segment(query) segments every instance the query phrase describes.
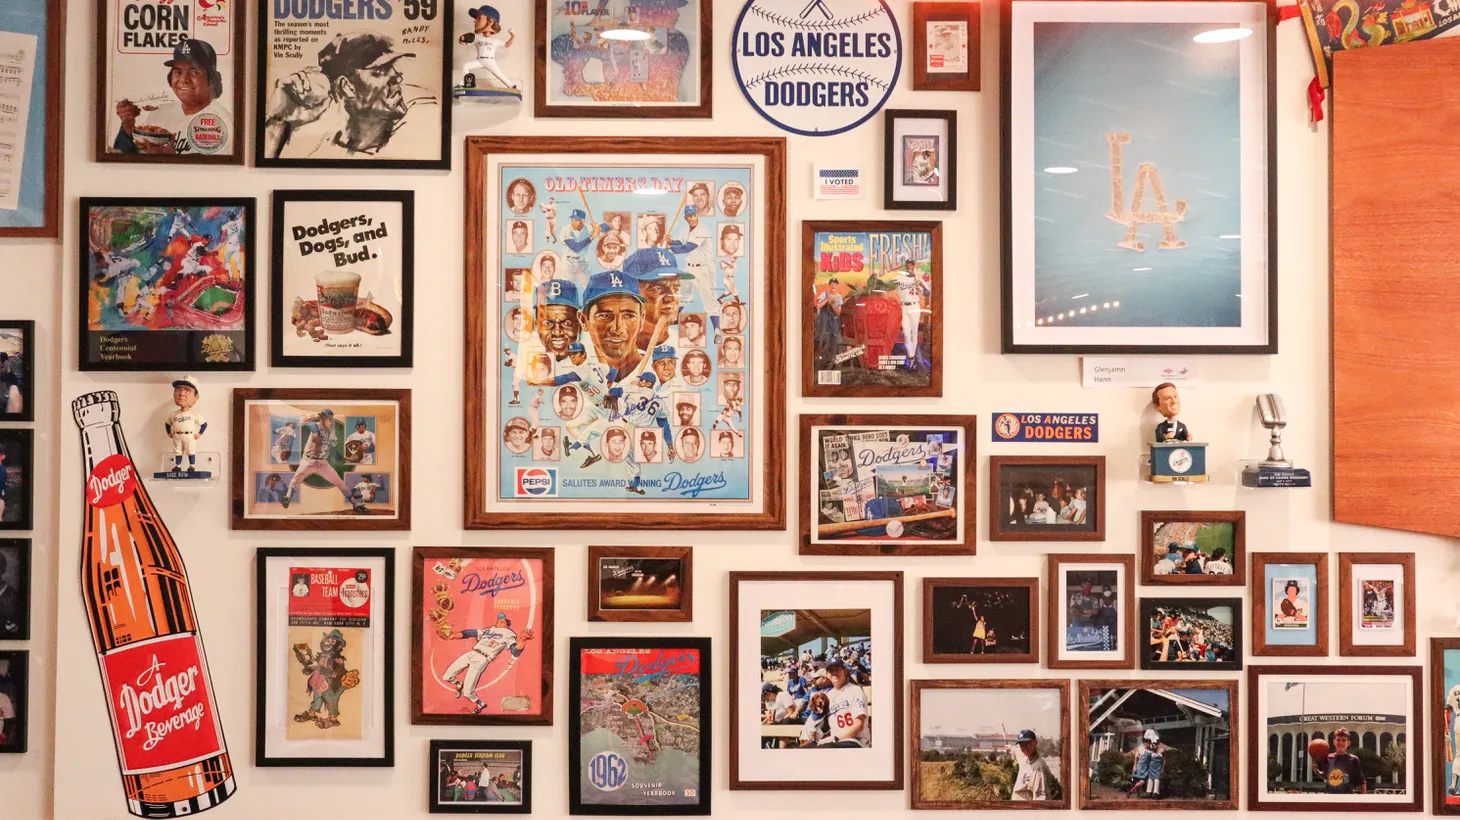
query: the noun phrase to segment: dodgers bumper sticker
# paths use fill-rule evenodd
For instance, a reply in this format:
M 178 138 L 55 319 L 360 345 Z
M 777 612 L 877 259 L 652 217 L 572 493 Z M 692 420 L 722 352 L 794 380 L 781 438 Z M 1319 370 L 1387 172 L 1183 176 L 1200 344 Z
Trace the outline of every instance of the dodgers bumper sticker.
M 1006 413 L 995 414 L 992 428 L 992 442 L 1093 443 L 1098 443 L 1098 414 Z

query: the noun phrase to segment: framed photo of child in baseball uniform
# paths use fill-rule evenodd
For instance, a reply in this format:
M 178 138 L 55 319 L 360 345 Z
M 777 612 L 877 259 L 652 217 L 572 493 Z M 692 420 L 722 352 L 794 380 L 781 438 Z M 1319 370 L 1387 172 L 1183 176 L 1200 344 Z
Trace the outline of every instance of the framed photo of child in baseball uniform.
M 6 126 L 8 147 L 6 160 L 0 163 L 0 238 L 19 237 L 55 238 L 59 237 L 64 173 L 63 165 L 65 21 L 67 3 L 63 0 L 13 0 L 0 9 L 0 53 L 5 54 L 3 66 L 9 81 L 0 92 L 0 103 L 6 107 L 2 120 Z
M 255 766 L 394 766 L 395 600 L 394 549 L 390 547 L 306 548 L 258 548 L 256 552 L 257 677 L 255 723 Z
M 231 483 L 233 530 L 409 530 L 411 522 L 411 391 L 398 389 L 263 389 L 237 388 L 233 391 Z
M 411 701 L 413 725 L 553 725 L 554 551 L 550 548 L 416 547 L 412 554 L 412 614 Z

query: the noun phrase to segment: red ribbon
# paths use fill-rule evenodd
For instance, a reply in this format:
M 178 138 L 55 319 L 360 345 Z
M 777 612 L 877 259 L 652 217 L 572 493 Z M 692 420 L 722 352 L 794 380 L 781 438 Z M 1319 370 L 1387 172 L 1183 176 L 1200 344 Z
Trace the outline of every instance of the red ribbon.
M 1310 111 L 1310 123 L 1315 124 L 1324 120 L 1323 104 L 1326 96 L 1318 78 L 1314 77 L 1308 87 L 1308 96 Z

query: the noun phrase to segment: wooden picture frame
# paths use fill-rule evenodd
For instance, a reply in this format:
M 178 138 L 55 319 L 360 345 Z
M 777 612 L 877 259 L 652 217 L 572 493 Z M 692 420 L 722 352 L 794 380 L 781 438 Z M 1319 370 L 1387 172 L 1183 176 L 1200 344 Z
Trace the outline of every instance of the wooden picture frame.
M 903 573 L 899 571 L 840 571 L 748 572 L 732 571 L 729 576 L 730 638 L 730 790 L 902 790 L 904 781 L 903 672 Z M 892 643 L 892 657 L 871 665 L 872 693 L 864 696 L 880 719 L 893 721 L 891 745 L 881 745 L 888 732 L 883 723 L 867 724 L 871 744 L 839 759 L 846 763 L 834 773 L 843 778 L 812 777 L 813 770 L 800 766 L 795 749 L 761 747 L 763 736 L 779 742 L 801 735 L 799 726 L 764 725 L 757 717 L 764 706 L 766 680 L 762 673 L 762 640 L 770 640 L 779 653 L 789 644 L 784 636 L 796 634 L 797 623 L 824 632 L 865 629 L 871 636 L 842 634 L 852 646 L 851 638 L 868 638 L 868 648 L 877 656 L 876 641 Z M 784 618 L 786 613 L 799 614 L 802 610 L 786 609 L 787 604 L 810 603 L 815 614 L 821 601 L 838 606 L 837 624 L 822 619 Z M 777 616 L 782 627 L 789 621 L 792 631 L 762 639 L 762 620 L 767 612 Z M 877 709 L 877 693 L 891 691 L 892 709 Z M 848 603 L 867 605 L 869 609 L 845 610 Z M 752 707 L 742 698 L 758 698 L 760 706 Z M 816 671 L 818 661 L 811 657 L 804 662 Z M 861 623 L 862 612 L 867 613 L 867 627 Z
M 1079 699 L 1075 708 L 1078 724 L 1076 736 L 1079 752 L 1076 767 L 1080 774 L 1078 810 L 1135 810 L 1170 811 L 1185 810 L 1236 810 L 1238 806 L 1240 757 L 1239 681 L 1235 679 L 1215 680 L 1083 680 L 1079 682 Z M 1228 731 L 1227 746 L 1228 774 L 1225 799 L 1190 798 L 1132 799 L 1111 797 L 1098 799 L 1091 797 L 1091 772 L 1097 769 L 1089 759 L 1096 743 L 1091 733 L 1122 709 L 1134 713 L 1141 705 L 1133 696 L 1109 698 L 1110 690 L 1149 692 L 1159 697 L 1154 706 L 1161 706 L 1160 700 L 1170 701 L 1194 723 L 1198 714 L 1219 718 L 1225 713 Z M 1167 756 L 1173 748 L 1210 761 L 1219 757 L 1209 751 L 1220 744 L 1220 737 L 1212 737 L 1200 756 L 1175 744 L 1168 748 L 1164 738 L 1157 743 Z M 1183 694 L 1193 690 L 1210 690 L 1224 692 L 1228 708 L 1222 710 L 1219 698 L 1198 699 Z M 1128 718 L 1135 723 L 1135 731 L 1121 734 L 1142 736 L 1143 720 Z M 1091 709 L 1099 710 L 1098 719 L 1092 719 Z M 1165 760 L 1164 767 L 1171 767 L 1175 761 Z M 1105 695 L 1092 703 L 1098 692 Z M 1125 738 L 1118 735 L 1116 742 L 1123 743 Z M 1157 727 L 1158 736 L 1166 730 Z M 1130 764 L 1125 764 L 1130 777 Z
M 0 422 L 33 422 L 35 418 L 35 386 L 40 370 L 37 366 L 39 352 L 35 338 L 35 322 L 31 320 L 0 321 L 0 347 L 6 348 L 7 357 L 0 370 L 8 370 L 16 383 L 7 386 L 4 374 L 0 372 Z M 12 398 L 18 400 L 21 406 L 18 412 L 6 412 Z M 9 393 L 10 387 L 14 387 L 17 393 L 13 398 Z
M 1105 540 L 1106 456 L 990 456 L 989 461 L 989 540 L 996 541 L 1100 542 Z M 1051 492 L 1035 493 L 1031 486 L 1021 490 L 1013 486 L 1005 487 L 1005 480 L 1015 481 L 1015 472 L 1037 470 L 1053 472 L 1085 470 L 1084 479 L 1093 479 L 1095 498 L 1092 504 L 1088 498 L 1090 485 L 1074 486 L 1057 476 L 1050 486 L 1052 492 L 1058 484 L 1071 494 L 1056 513 L 1054 524 L 1030 524 L 1027 519 L 1039 511 L 1039 495 L 1049 496 Z M 1094 522 L 1082 525 L 1072 522 L 1082 514 L 1087 521 L 1093 517 Z M 1026 511 L 1021 505 L 1021 499 L 1027 495 L 1033 498 Z M 1065 511 L 1070 511 L 1070 521 L 1065 521 Z M 1060 530 L 1064 525 L 1072 528 L 1067 532 Z M 1038 477 L 1031 477 L 1025 481 L 1036 481 Z M 1051 509 L 1046 498 L 1045 510 Z
M 1168 510 L 1164 511 L 1142 511 L 1140 519 L 1141 552 L 1139 556 L 1142 585 L 1203 586 L 1247 586 L 1247 554 L 1245 540 L 1245 511 L 1208 511 Z M 1223 544 L 1215 549 L 1226 548 L 1226 572 L 1214 573 L 1209 565 L 1215 553 L 1213 549 L 1201 550 L 1203 529 L 1198 527 L 1193 535 L 1198 540 L 1186 542 L 1184 532 L 1174 529 L 1168 531 L 1168 537 L 1157 538 L 1157 531 L 1172 525 L 1230 524 L 1232 528 L 1231 546 Z M 1162 540 L 1170 543 L 1177 538 L 1183 550 L 1188 543 L 1195 549 L 1205 571 L 1197 574 L 1176 571 L 1184 568 L 1159 566 L 1167 572 L 1157 572 L 1160 561 L 1155 557 Z
M 432 739 L 429 743 L 429 754 L 427 764 L 427 781 L 432 784 L 428 798 L 428 814 L 531 814 L 533 801 L 532 760 L 532 740 L 460 740 Z M 463 771 L 475 770 L 478 793 L 487 790 L 480 783 L 480 772 L 492 773 L 491 763 L 496 763 L 506 768 L 512 766 L 515 757 L 519 778 L 515 784 L 520 791 L 517 800 L 490 801 L 477 796 L 480 802 L 458 801 L 453 796 L 448 797 L 444 792 L 440 774 L 453 771 L 457 754 L 462 755 Z M 485 755 L 487 759 L 479 770 L 475 768 Z
M 910 790 L 911 808 L 915 810 L 996 810 L 1013 809 L 1041 810 L 1067 810 L 1071 807 L 1070 761 L 1070 681 L 1049 679 L 991 680 L 911 680 L 910 699 Z M 1057 693 L 1058 715 L 1055 731 L 1047 733 L 1022 724 L 1005 732 L 1006 737 L 994 741 L 999 742 L 1026 729 L 1034 732 L 1041 742 L 1057 734 L 1059 739 L 1059 774 L 1049 773 L 1061 788 L 1059 798 L 1040 800 L 955 800 L 926 798 L 922 794 L 925 778 L 923 756 L 930 752 L 922 747 L 923 702 L 925 697 L 935 698 L 934 692 L 952 690 L 997 694 L 1015 691 L 1036 692 L 1047 691 Z M 1000 762 L 1008 752 L 999 747 L 980 747 L 977 751 L 985 754 L 985 765 Z M 965 713 L 976 727 L 995 712 L 976 709 Z M 926 761 L 929 765 L 928 776 L 935 773 L 935 766 L 946 765 L 946 761 Z M 945 727 L 944 732 L 950 735 L 956 734 Z M 947 718 L 936 722 L 946 726 Z M 975 735 L 969 739 L 982 740 Z
M 553 691 L 555 602 L 554 548 L 466 547 L 416 547 L 412 549 L 411 725 L 553 725 Z M 467 640 L 462 629 L 495 629 L 504 613 L 516 638 L 510 645 L 497 636 L 499 645 L 483 649 L 494 654 L 484 663 L 467 658 L 474 648 L 465 643 L 453 644 L 450 651 L 461 653 L 453 663 L 437 657 L 429 665 L 425 658 L 427 629 L 444 640 Z M 431 710 L 424 693 L 427 666 L 432 670 L 431 683 L 449 690 L 444 673 L 450 670 L 453 684 L 467 685 L 468 677 L 478 682 L 473 692 L 487 691 L 484 709 L 473 711 L 469 697 L 434 697 L 438 705 L 467 699 L 468 703 L 448 711 Z M 517 596 L 516 609 L 494 604 L 494 594 L 483 598 L 483 590 L 527 589 L 527 596 Z M 465 628 L 460 619 L 470 616 L 468 605 L 455 606 L 458 597 L 479 605 L 481 618 L 491 622 Z M 504 652 L 512 653 L 521 669 L 511 676 L 496 657 Z M 479 569 L 463 572 L 473 561 L 487 562 Z M 536 654 L 536 663 L 519 659 L 530 650 Z M 501 691 L 494 688 L 508 676 L 513 677 Z M 534 672 L 524 684 L 520 676 L 530 668 Z M 507 713 L 503 702 L 510 703 L 519 714 Z M 428 581 L 433 585 L 429 603 L 425 586 Z M 495 678 L 480 684 L 488 669 Z M 532 712 L 532 694 L 537 694 L 537 711 Z M 450 608 L 441 604 L 443 598 L 452 602 Z M 529 627 L 534 631 L 530 639 L 525 633 Z M 515 615 L 519 622 L 514 628 L 511 622 Z M 483 570 L 494 574 L 484 577 Z
M 1252 609 L 1252 629 L 1251 652 L 1253 656 L 1276 657 L 1324 657 L 1328 655 L 1329 628 L 1328 557 L 1327 553 L 1252 553 L 1250 590 Z M 1306 599 L 1311 611 L 1315 600 L 1317 610 L 1311 629 L 1314 634 L 1314 643 L 1292 644 L 1271 642 L 1281 633 L 1268 629 L 1273 604 L 1269 604 L 1273 591 L 1268 589 L 1268 580 L 1279 581 L 1284 579 L 1268 578 L 1268 568 L 1281 565 L 1312 566 L 1310 581 L 1312 591 Z
M 6 473 L 7 492 L 5 498 L 0 500 L 0 531 L 28 531 L 34 529 L 34 515 L 36 476 L 34 466 L 34 431 L 30 429 L 7 429 L 0 429 L 0 453 L 6 454 L 0 466 Z
M 1345 553 L 1339 553 L 1339 655 L 1351 657 L 1413 657 L 1416 652 L 1417 595 L 1415 577 L 1415 555 L 1411 553 Z M 1374 628 L 1391 633 L 1388 643 L 1370 643 L 1363 631 L 1371 620 L 1367 611 L 1368 583 L 1382 584 L 1389 581 L 1387 607 L 1382 606 L 1387 597 L 1380 595 L 1374 600 L 1378 611 Z M 1400 578 L 1383 577 L 1365 578 L 1366 572 L 1363 567 L 1390 566 L 1401 569 Z M 1388 627 L 1382 625 L 1384 608 L 1388 610 Z M 1396 580 L 1404 588 L 1396 592 L 1393 587 Z M 1398 629 L 1398 641 L 1393 640 L 1392 632 Z M 1365 590 L 1356 589 L 1355 584 L 1366 584 Z
M 1135 623 L 1135 578 L 1134 557 L 1128 554 L 1051 554 L 1047 556 L 1047 596 L 1046 613 L 1047 667 L 1051 669 L 1135 669 L 1137 649 Z M 1073 623 L 1077 618 L 1067 614 L 1066 604 L 1071 601 L 1066 572 L 1078 569 L 1082 565 L 1089 566 L 1086 580 L 1091 582 L 1091 598 L 1097 595 L 1103 600 L 1105 591 L 1115 592 L 1112 607 L 1094 603 L 1095 615 L 1078 617 L 1083 623 Z M 1087 660 L 1061 656 L 1079 652 L 1102 653 L 1121 653 Z M 1071 636 L 1087 648 L 1065 650 Z M 1113 635 L 1118 648 L 1113 650 L 1101 648 Z M 1103 590 L 1096 591 L 1092 582 L 1101 579 Z M 1112 583 L 1118 590 L 1110 590 Z
M 393 767 L 395 762 L 395 549 L 388 547 L 259 547 L 256 552 L 255 602 L 257 661 L 255 691 L 255 767 Z M 355 690 L 355 697 L 371 700 L 360 712 L 360 738 L 287 738 L 289 723 L 268 719 L 282 707 L 289 713 L 287 694 L 278 694 L 279 683 L 297 689 L 305 661 L 295 643 L 293 662 L 285 661 L 293 624 L 289 623 L 297 600 L 306 603 L 300 630 L 312 640 L 303 644 L 313 663 L 312 641 L 334 626 L 336 632 L 354 626 L 340 656 L 342 661 L 362 665 L 355 678 L 376 684 L 367 688 L 345 687 L 336 694 L 335 713 L 339 713 L 339 699 Z M 322 613 L 329 594 L 322 590 L 333 586 L 335 601 L 343 602 L 348 584 L 361 579 L 335 576 L 336 568 L 380 573 L 354 588 L 356 597 L 362 585 L 369 595 L 332 616 Z M 296 582 L 290 569 L 322 570 L 327 576 L 307 575 L 305 590 L 290 589 Z M 361 631 L 369 649 L 358 645 L 356 616 L 369 601 L 368 622 Z M 334 755 L 311 754 L 287 749 L 294 742 L 306 749 L 334 749 Z M 324 597 L 311 597 L 310 592 L 317 582 Z M 282 614 L 276 598 L 280 591 L 286 595 Z M 283 615 L 283 625 L 275 623 L 273 615 Z M 276 671 L 275 663 L 286 663 L 288 668 Z M 371 598 L 383 594 L 383 601 L 377 605 Z M 367 670 L 362 655 L 373 658 Z M 331 730 L 320 724 L 319 729 L 328 735 Z M 378 740 L 365 738 L 379 732 Z
M 842 220 L 802 222 L 801 298 L 802 316 L 802 395 L 808 397 L 938 397 L 942 395 L 943 351 L 943 270 L 941 222 Z M 915 316 L 912 333 L 921 339 L 908 350 L 906 316 Z M 913 273 L 904 282 L 900 271 L 905 260 L 914 263 Z M 927 313 L 929 326 L 926 338 L 921 335 L 921 314 Z M 859 345 L 866 352 L 843 359 Z M 873 278 L 882 283 L 877 290 L 869 289 Z M 843 310 L 847 311 L 847 328 L 840 323 Z M 925 368 L 922 339 L 928 342 Z M 902 357 L 894 357 L 891 351 L 901 346 Z M 926 258 L 928 267 L 926 275 L 919 269 Z M 851 283 L 851 277 L 862 277 L 860 285 Z M 870 327 L 875 320 L 884 322 L 881 328 Z M 881 282 L 886 275 L 894 282 Z M 843 296 L 853 297 L 843 305 Z
M 231 528 L 235 530 L 404 531 L 411 529 L 412 466 L 410 389 L 295 388 L 289 389 L 234 388 L 232 397 L 231 474 Z M 307 428 L 318 423 L 324 410 L 332 411 L 335 434 L 328 459 L 311 459 L 306 452 L 314 435 Z M 318 510 L 304 491 L 326 492 L 332 486 L 347 496 L 351 510 Z M 287 512 L 294 503 L 310 507 L 298 513 Z M 294 473 L 285 486 L 282 480 L 285 472 Z M 291 434 L 280 436 L 284 426 L 291 426 Z
M 0 754 L 22 754 L 28 751 L 29 719 L 31 712 L 29 694 L 29 650 L 0 650 L 0 663 L 4 664 L 0 678 L 6 685 L 3 691 L 14 713 L 14 717 L 5 721 L 4 741 L 0 743 Z
M 957 211 L 958 170 L 957 111 L 951 110 L 885 109 L 884 114 L 883 172 L 883 209 L 888 210 L 912 210 Z M 923 170 L 918 168 L 918 158 L 926 158 L 930 152 L 931 158 Z
M 1460 763 L 1460 755 L 1454 746 L 1460 738 L 1454 730 L 1454 718 L 1460 714 L 1460 705 L 1451 694 L 1460 683 L 1460 638 L 1446 638 L 1436 637 L 1430 639 L 1429 671 L 1430 675 L 1429 720 L 1428 726 L 1431 737 L 1438 739 L 1430 753 L 1431 776 L 1430 785 L 1433 802 L 1432 811 L 1436 816 L 1460 814 L 1460 795 L 1450 794 L 1450 789 L 1455 769 Z
M 1246 680 L 1249 700 L 1247 763 L 1247 811 L 1313 812 L 1318 811 L 1371 812 L 1423 812 L 1426 744 L 1423 710 L 1425 701 L 1421 666 L 1248 665 Z M 1347 728 L 1354 737 L 1352 747 L 1387 747 L 1403 734 L 1407 771 L 1405 793 L 1395 794 L 1396 779 L 1366 794 L 1324 794 L 1324 773 L 1310 771 L 1306 738 L 1331 741 L 1334 731 Z M 1336 691 L 1354 699 L 1350 709 L 1336 708 Z M 1267 770 L 1274 759 L 1283 770 L 1277 774 L 1290 778 L 1281 782 Z M 1382 691 L 1359 692 L 1355 688 L 1365 683 L 1385 685 Z M 1291 701 L 1273 709 L 1267 700 L 1272 693 Z M 1266 784 L 1282 782 L 1285 787 L 1265 793 Z M 1269 753 L 1273 739 L 1278 743 L 1278 755 Z M 1369 769 L 1364 769 L 1366 788 L 1372 780 Z M 1302 792 L 1292 791 L 1292 785 L 1302 785 Z M 1395 705 L 1403 706 L 1403 713 L 1395 712 Z M 1302 771 L 1301 781 L 1290 779 Z
M 1205 673 L 1219 671 L 1241 671 L 1244 665 L 1243 644 L 1243 600 L 1239 597 L 1226 598 L 1160 596 L 1140 598 L 1140 624 L 1150 637 L 1142 646 L 1139 668 L 1144 671 Z M 1207 623 L 1185 624 L 1196 628 L 1189 634 L 1178 630 L 1187 617 L 1201 617 Z M 1224 624 L 1209 611 L 1221 608 L 1228 609 L 1229 622 Z M 1206 646 L 1209 651 L 1192 659 L 1192 648 Z M 1215 630 L 1226 631 L 1231 637 L 1224 642 Z M 1158 644 L 1166 652 L 1166 660 L 1159 660 Z M 1185 652 L 1187 659 L 1177 660 Z
M 569 815 L 630 816 L 710 816 L 712 804 L 713 742 L 711 711 L 713 684 L 711 639 L 707 637 L 573 637 L 569 639 L 568 779 Z M 647 766 L 655 780 L 635 783 L 636 769 L 645 764 L 622 757 L 617 733 L 608 748 L 602 739 L 584 743 L 607 724 L 608 718 L 595 718 L 585 735 L 584 715 L 600 707 L 608 693 L 617 694 L 626 713 L 637 695 L 663 695 L 668 691 L 652 679 L 670 675 L 677 679 L 673 689 L 682 693 L 693 686 L 699 692 L 694 712 L 667 717 L 647 708 L 651 732 L 662 749 L 678 751 L 697 760 L 693 777 L 678 765 L 667 771 L 659 767 Z M 696 738 L 697 754 L 690 755 L 687 749 L 665 743 L 664 734 L 687 731 Z M 609 795 L 625 788 L 649 792 L 636 804 L 620 797 L 602 802 L 593 799 L 594 793 Z M 625 733 L 638 730 L 644 717 L 628 712 L 620 725 Z M 585 683 L 591 674 L 602 687 Z
M 976 548 L 976 417 L 971 415 L 820 414 L 799 416 L 800 467 L 799 490 L 800 553 L 804 555 L 974 555 Z M 853 463 L 858 446 L 894 460 L 880 467 L 901 466 L 914 474 L 908 480 L 926 489 L 904 496 L 923 499 L 910 508 L 895 496 L 879 493 L 876 476 L 860 478 Z M 904 436 L 921 448 L 914 452 L 898 446 Z M 835 503 L 829 499 L 850 487 L 851 497 L 844 495 Z M 834 440 L 840 440 L 835 468 L 832 463 Z M 847 522 L 848 509 L 861 508 L 856 518 Z M 882 436 L 876 440 L 855 441 L 857 435 Z M 868 529 L 879 529 L 882 535 L 866 534 Z M 841 522 L 828 513 L 840 512 Z
M 915 90 L 942 91 L 980 91 L 981 57 L 981 4 L 976 2 L 912 2 L 913 17 L 911 58 L 913 71 L 911 87 Z M 957 37 L 957 24 L 963 24 L 962 45 L 964 67 L 962 71 L 953 71 L 959 62 L 955 56 L 950 66 L 947 58 L 933 54 L 929 42 L 929 29 L 933 23 L 954 23 L 950 36 Z
M 466 145 L 467 169 L 465 417 L 466 421 L 464 504 L 466 529 L 783 529 L 786 521 L 784 484 L 785 364 L 784 334 L 771 321 L 784 315 L 785 207 L 785 140 L 781 138 L 674 138 L 562 137 L 525 141 L 512 137 L 469 137 Z M 556 189 L 562 174 L 601 172 L 646 174 L 662 166 L 676 174 L 651 193 L 677 188 L 685 200 L 695 180 L 680 178 L 688 170 L 720 184 L 716 225 L 742 225 L 748 239 L 732 248 L 720 242 L 738 282 L 735 324 L 744 330 L 749 363 L 742 374 L 720 372 L 711 362 L 712 338 L 682 343 L 685 372 L 693 357 L 707 369 L 686 379 L 686 396 L 697 396 L 698 424 L 680 425 L 677 463 L 654 462 L 641 467 L 643 482 L 635 488 L 598 483 L 607 466 L 590 473 L 574 459 L 545 462 L 527 448 L 511 449 L 512 426 L 521 426 L 530 395 L 511 405 L 514 372 L 501 366 L 524 332 L 495 314 L 533 323 L 519 299 L 512 307 L 503 290 L 503 269 L 529 262 L 501 240 L 504 212 L 530 203 L 504 200 L 509 189 Z M 687 481 L 704 469 L 690 470 L 685 463 L 690 429 L 701 461 L 711 434 L 714 406 L 735 419 L 731 403 L 743 413 L 730 442 L 739 456 L 710 461 L 724 480 Z M 635 195 L 624 191 L 593 191 L 561 204 L 576 211 L 586 202 L 596 221 L 618 202 L 631 213 L 662 207 L 670 235 L 676 232 L 667 209 L 680 213 L 673 196 Z M 547 217 L 522 206 L 519 221 L 535 239 Z M 619 344 L 613 354 L 622 365 L 649 354 L 635 344 Z M 570 213 L 557 212 L 555 227 L 566 233 L 573 221 Z M 604 287 L 629 287 L 610 271 L 602 271 Z M 568 291 L 559 291 L 559 304 L 581 306 Z M 611 501 L 623 511 L 603 512 L 603 500 Z M 548 423 L 561 409 L 555 392 Z M 681 155 L 668 167 L 657 156 Z M 581 343 L 599 345 L 580 328 Z M 694 312 L 701 328 L 714 323 Z M 583 411 L 575 388 L 575 411 Z M 740 394 L 728 392 L 733 381 Z
M 30 539 L 0 539 L 0 641 L 26 641 L 31 639 L 32 619 L 32 543 Z
M 35 60 L 44 54 L 44 63 L 33 66 L 29 99 L 25 100 L 26 116 L 25 148 L 22 154 L 19 171 L 10 183 L 19 188 L 15 210 L 0 210 L 0 238 L 56 238 L 60 237 L 64 183 L 64 118 L 66 0 L 16 0 L 0 11 L 0 30 L 37 38 Z
M 557 9 L 550 4 L 535 4 L 534 9 L 534 51 L 535 79 L 533 97 L 533 116 L 539 118 L 712 118 L 713 65 L 714 39 L 711 0 L 688 0 L 676 13 L 673 24 L 677 24 L 685 9 L 693 10 L 698 21 L 688 23 L 695 31 L 680 30 L 689 45 L 690 53 L 686 55 L 684 66 L 695 66 L 698 82 L 690 85 L 697 88 L 698 99 L 679 103 L 657 101 L 553 102 L 549 97 L 559 82 L 565 82 L 572 32 L 549 27 L 548 13 Z M 579 27 L 597 22 L 592 16 L 584 15 Z M 652 74 L 657 66 L 650 56 L 645 68 Z M 661 23 L 649 21 L 656 29 Z M 553 75 L 549 76 L 550 63 Z
M 1038 578 L 924 577 L 922 585 L 922 647 L 921 662 L 925 664 L 977 664 L 1040 663 L 1040 582 Z M 962 596 L 970 592 L 994 591 L 1009 590 L 1016 600 L 1022 599 L 1027 610 L 1027 620 L 1009 614 L 1009 604 L 1002 601 L 984 601 L 997 620 L 991 622 L 978 612 L 978 601 L 972 601 L 973 607 L 963 607 L 961 598 L 953 601 L 950 608 L 945 601 L 955 592 Z M 971 609 L 969 616 L 955 615 L 949 628 L 940 631 L 938 613 L 951 609 Z M 1004 652 L 1010 632 L 1025 634 L 1026 651 Z M 947 644 L 956 640 L 960 648 L 965 637 L 969 640 L 968 651 L 949 651 Z M 996 649 L 989 653 L 987 632 L 993 628 Z M 984 638 L 979 638 L 977 619 L 984 617 Z M 969 627 L 967 637 L 959 627 Z M 1006 637 L 997 637 L 1001 627 Z M 970 618 L 976 619 L 971 625 L 966 622 Z
M 586 607 L 588 620 L 594 622 L 691 622 L 693 618 L 693 546 L 615 546 L 589 545 L 588 558 Z M 604 583 L 612 578 L 633 578 L 638 578 L 624 596 L 663 599 L 661 604 L 634 607 L 626 603 L 620 606 L 606 605 Z M 655 576 L 662 576 L 664 571 L 672 572 L 671 577 L 658 581 L 663 592 L 654 593 Z M 605 566 L 616 560 L 622 561 L 622 566 L 615 572 L 604 575 Z M 628 595 L 641 583 L 645 584 L 644 591 Z M 669 589 L 671 579 L 675 590 Z M 651 573 L 646 582 L 643 576 Z M 640 563 L 648 568 L 639 568 Z

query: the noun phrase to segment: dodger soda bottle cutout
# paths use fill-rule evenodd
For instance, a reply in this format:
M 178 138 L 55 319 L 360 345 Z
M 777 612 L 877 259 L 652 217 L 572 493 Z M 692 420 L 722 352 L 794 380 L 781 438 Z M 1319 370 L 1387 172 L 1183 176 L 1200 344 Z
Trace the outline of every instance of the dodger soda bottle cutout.
M 176 545 L 141 483 L 123 437 L 117 393 L 101 390 L 73 400 L 73 414 L 81 432 L 86 471 L 84 540 L 80 568 L 82 589 L 107 702 L 129 812 L 139 817 L 164 818 L 192 815 L 222 803 L 236 791 L 233 772 L 216 706 L 185 567 Z

